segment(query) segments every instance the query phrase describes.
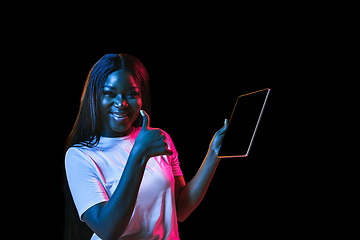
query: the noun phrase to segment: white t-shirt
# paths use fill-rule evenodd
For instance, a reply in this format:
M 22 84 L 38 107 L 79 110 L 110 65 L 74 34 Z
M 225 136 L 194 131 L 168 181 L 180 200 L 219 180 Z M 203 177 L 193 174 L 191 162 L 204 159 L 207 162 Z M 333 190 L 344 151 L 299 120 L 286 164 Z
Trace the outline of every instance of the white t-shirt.
M 91 207 L 99 203 L 108 201 L 114 192 L 119 182 L 136 138 L 141 128 L 137 128 L 129 136 L 114 138 L 100 137 L 100 143 L 95 147 L 84 147 L 82 146 L 69 148 L 66 154 L 65 161 L 66 172 L 70 190 L 78 212 L 79 216 L 82 221 L 82 214 Z M 174 176 L 182 176 L 182 172 L 179 166 L 178 155 L 171 139 L 167 133 L 163 131 L 166 137 L 166 141 L 169 149 L 173 151 L 173 155 L 169 156 L 159 156 L 150 158 L 147 164 L 139 190 L 134 210 L 126 230 L 120 239 L 179 239 L 176 211 L 175 198 L 175 183 Z M 95 240 L 100 239 L 95 233 L 90 240 Z

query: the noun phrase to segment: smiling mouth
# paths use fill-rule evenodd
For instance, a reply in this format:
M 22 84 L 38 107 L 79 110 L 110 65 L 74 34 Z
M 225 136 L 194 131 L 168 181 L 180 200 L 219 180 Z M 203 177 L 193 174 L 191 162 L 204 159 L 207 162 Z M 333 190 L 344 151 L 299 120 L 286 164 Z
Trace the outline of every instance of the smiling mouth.
M 116 119 L 114 120 L 123 120 L 128 118 L 128 115 L 131 113 L 118 113 L 113 112 L 109 113 Z

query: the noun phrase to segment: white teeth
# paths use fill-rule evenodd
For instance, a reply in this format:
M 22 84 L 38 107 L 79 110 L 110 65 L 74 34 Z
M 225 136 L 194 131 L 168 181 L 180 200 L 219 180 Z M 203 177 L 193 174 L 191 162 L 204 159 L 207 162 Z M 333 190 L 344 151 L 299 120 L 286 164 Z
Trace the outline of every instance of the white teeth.
M 127 116 L 127 114 L 123 114 L 121 115 L 117 113 L 110 113 L 113 115 L 118 118 L 123 118 Z

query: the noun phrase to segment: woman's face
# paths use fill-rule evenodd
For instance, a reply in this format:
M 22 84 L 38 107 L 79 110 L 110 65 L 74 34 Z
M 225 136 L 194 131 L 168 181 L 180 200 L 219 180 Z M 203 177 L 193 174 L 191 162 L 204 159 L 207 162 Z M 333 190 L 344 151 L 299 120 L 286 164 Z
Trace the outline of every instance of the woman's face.
M 131 133 L 132 129 L 131 125 L 136 119 L 139 116 L 142 105 L 140 86 L 137 86 L 135 81 L 131 73 L 122 70 L 118 70 L 109 75 L 102 89 L 101 103 L 101 117 L 103 121 L 101 136 L 108 137 L 118 137 L 125 136 Z

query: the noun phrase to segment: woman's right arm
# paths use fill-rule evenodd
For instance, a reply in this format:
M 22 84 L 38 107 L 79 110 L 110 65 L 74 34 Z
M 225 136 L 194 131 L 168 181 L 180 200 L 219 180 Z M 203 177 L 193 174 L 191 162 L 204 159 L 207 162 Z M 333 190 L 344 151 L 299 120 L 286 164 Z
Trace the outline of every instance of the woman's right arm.
M 148 125 L 149 119 L 148 115 L 144 112 L 142 112 L 143 120 L 143 126 L 135 142 L 131 152 L 119 183 L 116 189 L 108 202 L 103 202 L 93 206 L 86 211 L 82 216 L 82 218 L 89 227 L 102 239 L 118 239 L 125 231 L 130 219 L 135 206 L 136 200 L 146 165 L 149 158 L 160 155 L 172 155 L 172 152 L 167 149 L 167 145 L 165 141 L 165 136 L 161 134 L 161 130 L 155 129 L 150 129 Z

